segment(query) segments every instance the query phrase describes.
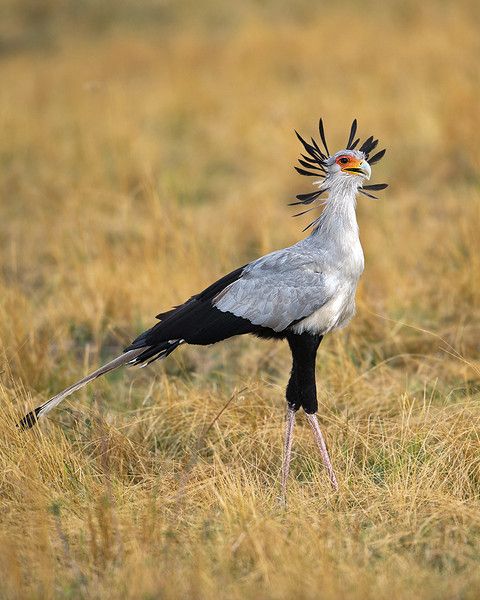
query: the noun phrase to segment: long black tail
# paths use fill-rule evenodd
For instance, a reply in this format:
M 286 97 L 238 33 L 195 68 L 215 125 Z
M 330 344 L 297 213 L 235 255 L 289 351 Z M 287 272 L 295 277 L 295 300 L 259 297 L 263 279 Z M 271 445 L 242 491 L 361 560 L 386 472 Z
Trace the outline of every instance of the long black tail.
M 145 366 L 155 360 L 165 358 L 179 346 L 185 342 L 189 344 L 209 345 L 236 335 L 258 332 L 259 328 L 247 320 L 217 309 L 212 303 L 213 298 L 243 274 L 244 266 L 223 277 L 200 293 L 194 296 L 181 305 L 157 316 L 161 321 L 141 334 L 125 349 L 124 353 L 59 393 L 23 417 L 18 426 L 26 430 L 36 424 L 37 420 L 58 405 L 62 400 L 83 387 L 91 381 L 123 365 L 134 365 Z
M 65 389 L 24 416 L 19 423 L 18 426 L 23 429 L 28 429 L 34 426 L 40 417 L 44 416 L 66 398 L 86 385 L 95 379 L 103 375 L 124 365 L 139 365 L 144 366 L 157 359 L 163 359 L 176 349 L 184 340 L 170 340 L 154 347 L 145 346 L 127 351 L 80 380 Z

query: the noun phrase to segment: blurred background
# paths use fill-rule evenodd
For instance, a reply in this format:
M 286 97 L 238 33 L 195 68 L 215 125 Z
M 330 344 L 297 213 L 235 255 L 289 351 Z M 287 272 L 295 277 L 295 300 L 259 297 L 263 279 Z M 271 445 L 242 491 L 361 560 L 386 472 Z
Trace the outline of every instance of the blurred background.
M 242 2 L 145 0 L 0 0 L 0 385 L 4 410 L 1 448 L 4 520 L 0 535 L 7 545 L 0 564 L 8 597 L 62 595 L 66 589 L 88 594 L 93 581 L 105 598 L 116 584 L 127 597 L 157 597 L 161 577 L 165 597 L 212 597 L 221 585 L 230 599 L 255 592 L 260 597 L 316 597 L 320 577 L 328 598 L 403 596 L 452 597 L 471 587 L 480 550 L 478 517 L 463 505 L 478 506 L 480 474 L 478 465 L 480 297 L 479 91 L 480 7 L 473 0 L 325 2 L 272 0 Z M 239 338 L 212 349 L 184 348 L 163 365 L 114 375 L 94 385 L 53 416 L 39 437 L 19 438 L 12 425 L 19 414 L 119 351 L 161 311 L 184 300 L 224 273 L 264 253 L 298 241 L 310 215 L 294 219 L 288 203 L 312 185 L 292 169 L 301 148 L 292 130 L 317 137 L 319 116 L 324 118 L 330 150 L 344 147 L 353 117 L 358 119 L 360 136 L 376 135 L 388 154 L 373 170 L 372 182 L 389 182 L 379 202 L 360 197 L 357 211 L 367 263 L 358 294 L 358 314 L 349 328 L 326 340 L 321 349 L 319 393 L 329 441 L 346 494 L 334 504 L 308 438 L 299 437 L 292 495 L 304 513 L 272 517 L 281 451 L 283 392 L 289 369 L 289 351 L 279 344 Z M 183 512 L 177 509 L 178 478 L 205 423 L 210 422 L 235 389 L 243 391 L 210 434 L 207 453 L 193 470 Z M 307 556 L 312 577 L 302 578 L 306 564 L 289 550 L 308 538 L 313 556 Z M 167 546 L 180 566 L 176 571 L 162 554 Z
M 476 107 L 480 76 L 477 66 L 479 12 L 476 2 L 344 2 L 337 4 L 303 2 L 181 2 L 155 1 L 133 2 L 3 0 L 0 33 L 1 210 L 0 231 L 3 339 L 21 347 L 8 356 L 20 376 L 25 363 L 39 343 L 37 360 L 48 361 L 53 347 L 63 357 L 70 344 L 92 342 L 94 352 L 108 345 L 122 345 L 149 323 L 160 308 L 181 301 L 219 275 L 264 253 L 296 241 L 308 219 L 292 219 L 288 204 L 296 193 L 310 190 L 311 182 L 292 171 L 300 149 L 292 129 L 316 136 L 319 115 L 325 119 L 330 145 L 337 150 L 345 144 L 352 119 L 358 117 L 361 136 L 376 135 L 387 148 L 387 156 L 374 170 L 373 181 L 391 184 L 378 203 L 361 197 L 358 210 L 367 266 L 360 293 L 360 317 L 354 326 L 376 345 L 392 328 L 371 311 L 456 339 L 461 322 L 461 351 L 477 351 L 478 269 L 478 142 L 480 114 Z M 46 385 L 49 370 L 25 374 L 33 385 Z M 405 339 L 419 333 L 409 329 L 396 342 L 404 349 Z M 34 347 L 20 342 L 35 331 Z

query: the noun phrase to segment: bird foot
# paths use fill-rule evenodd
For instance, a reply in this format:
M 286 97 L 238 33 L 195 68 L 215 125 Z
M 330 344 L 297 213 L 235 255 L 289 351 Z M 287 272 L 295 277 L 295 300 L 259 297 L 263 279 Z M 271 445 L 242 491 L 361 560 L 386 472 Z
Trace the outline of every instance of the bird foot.
M 285 430 L 284 452 L 282 468 L 281 485 L 281 494 L 279 498 L 280 504 L 284 507 L 286 507 L 287 502 L 286 502 L 287 486 L 289 472 L 290 470 L 291 454 L 293 438 L 293 431 L 295 423 L 295 410 L 289 407 L 287 410 L 287 416 Z
M 287 411 L 285 430 L 284 453 L 283 458 L 281 480 L 281 493 L 277 500 L 282 509 L 287 507 L 287 486 L 291 460 L 292 450 L 293 434 L 296 411 L 289 407 Z M 335 491 L 338 491 L 338 483 L 320 427 L 316 413 L 306 413 L 307 419 L 312 429 L 315 441 L 318 447 L 324 464 L 327 470 L 331 484 Z
M 316 413 L 306 413 L 307 419 L 311 427 L 324 464 L 327 470 L 331 484 L 335 491 L 339 490 L 338 482 L 331 462 L 326 444 L 322 433 L 320 427 Z

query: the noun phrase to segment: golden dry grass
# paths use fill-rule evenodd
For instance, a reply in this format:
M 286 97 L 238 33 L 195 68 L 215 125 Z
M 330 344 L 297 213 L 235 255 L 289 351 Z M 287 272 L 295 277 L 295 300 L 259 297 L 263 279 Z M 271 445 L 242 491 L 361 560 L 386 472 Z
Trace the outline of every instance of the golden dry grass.
M 480 256 L 478 8 L 474 2 L 347 2 L 327 8 L 304 2 L 226 5 L 218 2 L 166 4 L 86 4 L 80 13 L 66 1 L 3 3 L 0 52 L 0 338 L 1 342 L 0 495 L 0 598 L 169 598 L 476 599 L 480 593 L 480 360 Z M 352 117 L 358 116 L 362 133 L 378 135 L 390 151 L 373 178 L 391 182 L 382 202 L 359 201 L 358 212 L 367 265 L 358 296 L 358 315 L 349 328 L 326 339 L 321 349 L 318 373 L 321 416 L 342 488 L 333 494 L 302 418 L 298 427 L 287 510 L 277 505 L 282 444 L 284 388 L 290 364 L 286 346 L 242 337 L 212 348 L 183 348 L 162 365 L 111 375 L 74 397 L 33 432 L 19 433 L 14 424 L 21 413 L 116 353 L 162 309 L 181 301 L 227 270 L 299 238 L 302 222 L 291 219 L 286 203 L 310 184 L 291 170 L 299 149 L 291 128 L 312 133 L 319 114 L 326 119 L 331 147 L 344 143 Z

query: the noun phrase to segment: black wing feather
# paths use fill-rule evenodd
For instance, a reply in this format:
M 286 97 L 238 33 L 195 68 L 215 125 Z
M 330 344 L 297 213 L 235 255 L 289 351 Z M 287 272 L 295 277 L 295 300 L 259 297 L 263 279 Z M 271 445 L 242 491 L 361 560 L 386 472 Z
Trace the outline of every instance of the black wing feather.
M 255 333 L 258 328 L 247 320 L 229 313 L 223 312 L 213 306 L 212 301 L 217 295 L 229 285 L 240 278 L 246 266 L 246 264 L 221 278 L 196 295 L 177 307 L 158 315 L 160 322 L 148 330 L 139 335 L 125 350 L 126 351 L 147 346 L 153 348 L 158 347 L 168 341 L 177 340 L 183 340 L 188 343 L 203 345 L 212 344 L 232 336 L 248 333 Z

